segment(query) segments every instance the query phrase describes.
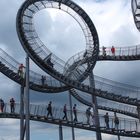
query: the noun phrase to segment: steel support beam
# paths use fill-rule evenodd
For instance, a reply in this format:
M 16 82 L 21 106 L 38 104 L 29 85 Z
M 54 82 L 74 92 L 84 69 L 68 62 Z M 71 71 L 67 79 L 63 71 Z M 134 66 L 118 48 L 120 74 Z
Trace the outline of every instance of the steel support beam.
M 62 125 L 60 123 L 59 128 L 59 140 L 63 140 L 63 134 Z
M 118 134 L 118 140 L 120 140 L 120 136 Z
M 71 112 L 70 110 L 70 115 L 72 123 L 73 125 L 73 114 L 72 110 L 73 112 L 72 105 L 72 100 L 70 90 L 69 92 L 69 100 L 70 108 Z M 76 140 L 75 139 L 74 127 L 72 125 L 72 140 Z
M 26 85 L 25 100 L 25 111 L 26 115 L 25 113 L 25 118 L 26 126 L 25 124 L 26 128 L 26 140 L 30 140 L 30 121 L 29 106 L 29 100 L 30 102 L 29 96 L 30 98 L 29 93 L 29 57 L 27 53 L 26 60 Z
M 101 134 L 98 130 L 100 129 L 100 124 L 98 114 L 97 101 L 97 99 L 95 95 L 94 96 L 94 92 L 93 90 L 92 98 L 93 110 L 95 117 L 95 123 L 97 131 L 96 134 L 96 139 L 98 140 L 102 140 Z M 90 85 L 94 90 L 95 88 L 95 84 L 93 72 L 91 72 L 90 76 L 89 74 L 89 79 Z
M 24 140 L 24 86 L 21 86 L 20 91 L 21 89 L 20 98 L 20 140 Z

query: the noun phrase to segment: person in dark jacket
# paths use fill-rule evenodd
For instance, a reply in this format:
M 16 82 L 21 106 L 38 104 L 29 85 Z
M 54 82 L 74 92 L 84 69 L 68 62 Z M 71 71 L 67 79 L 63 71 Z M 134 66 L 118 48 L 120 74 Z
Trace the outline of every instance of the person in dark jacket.
M 52 112 L 52 102 L 50 101 L 47 108 L 48 113 L 47 114 L 47 119 L 49 115 L 52 117 L 53 117 Z

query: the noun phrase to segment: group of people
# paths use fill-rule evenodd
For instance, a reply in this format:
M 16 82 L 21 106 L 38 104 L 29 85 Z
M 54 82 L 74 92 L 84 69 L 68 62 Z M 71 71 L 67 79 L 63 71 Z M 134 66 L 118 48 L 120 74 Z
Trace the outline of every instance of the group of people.
M 77 115 L 77 110 L 76 106 L 77 106 L 75 103 L 72 109 L 73 113 L 73 118 L 74 116 L 73 120 L 74 122 L 78 122 Z M 67 112 L 67 108 L 66 103 L 63 108 L 63 114 L 64 112 L 63 120 L 67 120 L 68 122 Z
M 95 117 L 93 113 L 92 115 L 91 108 L 92 107 L 89 107 L 87 108 L 85 114 L 86 112 L 87 124 L 90 124 L 90 118 L 92 118 L 93 124 L 94 126 L 95 124 Z M 114 119 L 113 117 L 114 125 L 115 129 L 118 130 L 119 128 L 119 118 L 117 116 L 116 112 L 114 112 Z M 106 125 L 106 129 L 109 129 L 110 128 L 109 123 L 109 118 L 108 111 L 104 116 L 104 120 Z M 73 113 L 74 117 L 73 121 L 75 122 L 79 121 L 77 119 L 77 113 L 76 104 L 74 104 L 73 109 Z M 68 120 L 67 116 L 67 112 L 66 105 L 65 103 L 63 110 L 64 115 L 63 118 L 64 119 Z
M 119 125 L 119 118 L 117 116 L 116 112 L 114 112 L 114 117 L 113 122 L 114 120 L 115 129 L 117 129 L 118 131 Z M 106 129 L 109 129 L 110 128 L 109 123 L 109 116 L 107 111 L 106 114 L 104 116 L 105 123 L 106 125 Z
M 47 115 L 47 119 L 50 115 L 51 118 L 53 118 L 52 109 L 52 102 L 50 101 L 47 107 L 47 112 L 48 110 Z M 68 121 L 67 112 L 67 105 L 65 104 L 63 108 L 63 111 L 64 115 L 62 119 Z M 76 104 L 74 104 L 73 109 L 73 113 L 74 117 L 73 121 L 74 119 L 74 122 L 78 122 L 77 117 L 77 113 Z
M 102 48 L 102 52 L 104 57 L 106 56 L 106 47 L 103 46 Z M 115 47 L 113 45 L 111 48 L 112 55 L 115 56 Z
M 14 98 L 11 98 L 9 102 L 10 104 L 10 112 L 13 113 L 15 112 L 15 102 Z M 1 97 L 0 100 L 0 111 L 3 112 L 4 112 L 5 103 L 3 99 Z
M 91 108 L 92 107 L 89 107 L 87 108 L 85 114 L 86 112 L 87 124 L 90 124 L 90 117 L 92 118 L 94 126 L 95 124 L 95 117 L 93 113 L 92 115 Z M 72 109 L 73 115 L 73 120 L 74 122 L 78 122 L 77 115 L 77 110 L 76 106 L 77 106 L 75 103 Z M 47 117 L 48 118 L 49 116 L 53 118 L 52 109 L 52 102 L 50 101 L 47 107 L 47 112 L 48 110 Z M 113 121 L 114 119 L 115 129 L 119 130 L 118 129 L 119 125 L 119 118 L 117 116 L 116 112 L 114 113 L 114 117 Z M 64 114 L 62 118 L 64 120 L 68 121 L 67 110 L 68 112 L 67 107 L 67 105 L 65 104 L 63 108 L 63 112 Z M 104 120 L 106 125 L 106 129 L 109 129 L 110 128 L 109 123 L 109 116 L 107 111 L 106 114 L 104 116 Z
M 91 107 L 88 107 L 86 111 L 87 123 L 88 125 L 90 121 L 90 117 L 92 117 L 93 123 L 96 123 L 94 122 L 95 120 L 94 114 L 92 114 L 90 110 L 91 110 Z M 117 116 L 116 112 L 114 112 L 114 119 L 113 117 L 114 125 L 115 129 L 118 130 L 119 126 L 119 118 Z M 110 128 L 109 123 L 109 116 L 107 111 L 106 114 L 104 116 L 104 120 L 106 125 L 106 129 L 109 129 Z
M 90 118 L 91 116 L 93 121 L 94 120 L 94 116 L 91 111 L 91 107 L 89 107 L 87 108 L 85 113 L 86 113 L 87 120 L 87 124 L 90 124 Z M 53 118 L 52 107 L 52 102 L 51 100 L 48 104 L 47 109 L 47 119 L 50 115 L 51 118 Z M 72 109 L 74 119 L 73 117 L 73 120 L 74 122 L 78 122 L 77 115 L 77 110 L 76 106 L 77 106 L 75 103 Z M 11 98 L 9 102 L 10 104 L 10 109 L 11 113 L 14 113 L 15 111 L 15 102 L 14 98 Z M 114 112 L 114 117 L 113 121 L 114 119 L 115 129 L 119 130 L 118 129 L 119 127 L 119 118 L 117 116 L 116 112 Z M 109 123 L 109 116 L 107 111 L 106 114 L 104 116 L 104 120 L 106 125 L 106 129 L 109 129 L 110 128 Z M 63 108 L 64 117 L 63 115 L 62 119 L 68 121 L 67 110 L 68 112 L 67 107 L 67 105 L 65 104 Z M 4 111 L 5 104 L 3 99 L 1 97 L 0 99 L 0 108 L 1 112 L 5 112 Z

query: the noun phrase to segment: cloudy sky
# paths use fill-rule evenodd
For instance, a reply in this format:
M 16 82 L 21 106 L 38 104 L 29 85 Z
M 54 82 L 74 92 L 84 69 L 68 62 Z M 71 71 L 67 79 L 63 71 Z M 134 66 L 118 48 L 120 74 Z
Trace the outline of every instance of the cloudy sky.
M 133 19 L 131 11 L 131 0 L 75 0 L 86 12 L 90 17 L 94 23 L 98 33 L 100 42 L 100 46 L 122 46 L 122 47 L 134 45 L 139 44 L 139 36 L 140 34 L 136 28 Z M 49 48 L 51 50 L 63 59 L 67 59 L 71 56 L 80 50 L 84 49 L 84 42 L 82 33 L 79 27 L 75 21 L 68 15 L 58 11 L 50 10 L 49 12 L 43 11 L 36 15 L 35 20 L 36 29 L 40 37 Z M 25 53 L 18 39 L 16 31 L 16 14 L 20 6 L 24 0 L 1 0 L 0 3 L 0 48 L 4 49 L 6 52 L 15 58 L 20 62 L 25 63 Z M 97 62 L 94 70 L 94 74 L 106 78 L 116 81 L 133 85 L 140 86 L 140 81 L 139 83 L 140 75 L 139 73 L 140 69 L 139 60 L 134 62 Z M 43 140 L 59 140 L 58 131 L 58 126 L 36 122 L 31 122 L 31 140 L 38 140 L 39 138 Z M 0 140 L 19 140 L 19 120 L 4 119 L 0 119 Z M 0 73 L 0 95 L 7 103 L 11 97 L 15 98 L 18 103 L 19 100 L 20 86 L 6 77 Z M 67 100 L 67 96 L 64 96 L 64 94 L 59 94 L 51 95 L 41 94 L 31 90 L 31 102 L 41 102 L 48 103 L 49 99 L 53 101 L 55 105 L 59 104 L 61 108 L 60 102 Z M 76 129 L 76 140 L 85 140 L 88 136 L 88 140 L 95 140 L 95 133 Z M 64 139 L 71 140 L 70 128 L 65 127 L 64 134 Z M 103 140 L 117 140 L 117 136 L 103 135 Z M 31 68 L 38 70 L 37 66 L 31 62 Z M 120 138 L 123 140 L 137 140 L 133 138 Z M 63 52 L 65 49 L 65 53 Z

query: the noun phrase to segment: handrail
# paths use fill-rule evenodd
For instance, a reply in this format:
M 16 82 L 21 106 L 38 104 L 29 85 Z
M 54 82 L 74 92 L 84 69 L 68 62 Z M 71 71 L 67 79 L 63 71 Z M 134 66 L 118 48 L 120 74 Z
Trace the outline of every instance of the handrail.
M 130 119 L 121 117 L 117 117 L 119 118 L 119 123 L 118 128 L 116 128 L 115 129 L 114 117 L 110 115 L 109 116 L 109 129 L 114 129 L 114 132 L 116 129 L 119 131 L 124 130 L 125 132 L 127 131 L 131 132 L 135 132 L 140 133 L 140 124 L 139 120 Z M 30 116 L 36 116 L 43 117 L 47 117 L 47 113 L 48 113 L 47 109 L 47 105 L 43 104 L 30 104 Z M 94 119 L 95 117 L 92 111 L 91 114 L 93 115 L 88 118 L 87 114 L 86 116 L 86 111 L 77 110 L 77 119 L 78 121 L 74 123 L 82 123 L 84 125 L 95 126 L 95 121 Z M 63 120 L 64 113 L 63 112 L 63 108 L 53 107 L 52 108 L 52 117 L 50 116 L 48 116 L 48 119 L 52 119 Z M 5 103 L 4 110 L 4 111 L 0 113 L 21 114 L 20 113 L 20 105 L 19 103 L 15 103 L 15 108 L 14 112 L 11 113 L 10 111 L 10 107 L 11 108 L 9 103 Z M 105 128 L 105 130 L 107 130 L 104 116 L 105 115 L 101 114 L 97 117 L 99 117 L 100 124 L 100 128 Z M 71 121 L 70 118 L 70 113 L 71 111 L 68 106 L 67 109 L 67 117 L 69 119 L 64 121 Z M 88 120 L 89 118 L 89 122 L 87 122 Z

